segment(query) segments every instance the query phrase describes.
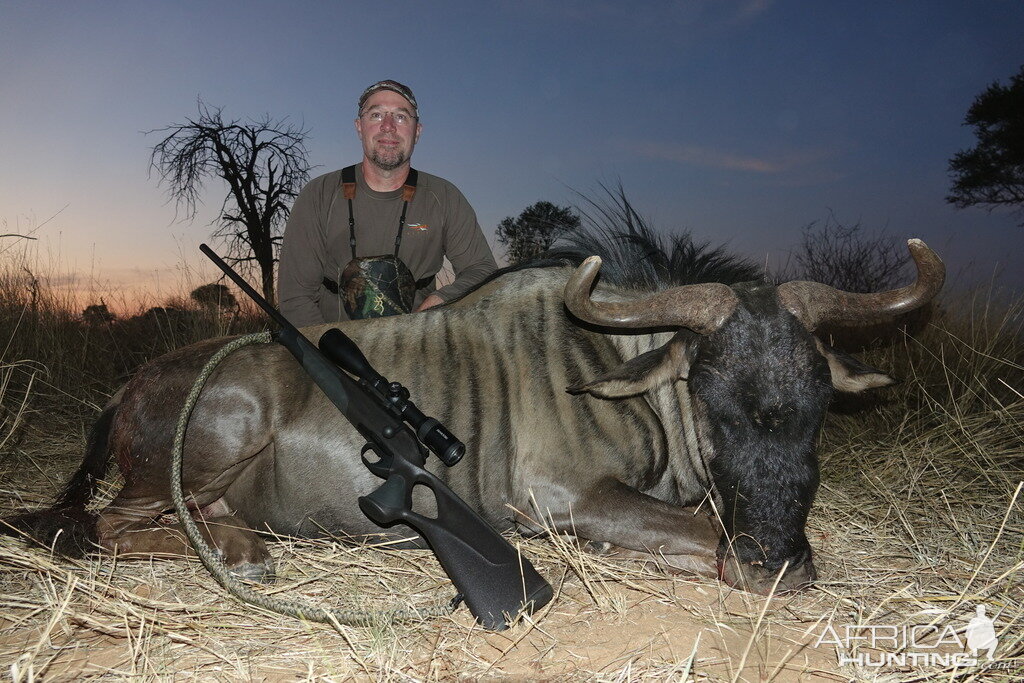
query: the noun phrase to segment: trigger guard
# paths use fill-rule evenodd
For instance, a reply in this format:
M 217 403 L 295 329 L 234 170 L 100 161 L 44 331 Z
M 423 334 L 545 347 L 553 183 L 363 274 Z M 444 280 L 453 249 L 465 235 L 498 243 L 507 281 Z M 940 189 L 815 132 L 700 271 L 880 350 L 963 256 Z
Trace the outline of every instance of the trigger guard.
M 361 459 L 365 467 L 373 474 L 379 478 L 387 478 L 391 469 L 391 456 L 380 451 L 373 442 L 368 442 L 362 448 L 360 452 Z M 372 462 L 367 459 L 365 455 L 368 452 L 373 452 L 378 458 L 377 462 Z

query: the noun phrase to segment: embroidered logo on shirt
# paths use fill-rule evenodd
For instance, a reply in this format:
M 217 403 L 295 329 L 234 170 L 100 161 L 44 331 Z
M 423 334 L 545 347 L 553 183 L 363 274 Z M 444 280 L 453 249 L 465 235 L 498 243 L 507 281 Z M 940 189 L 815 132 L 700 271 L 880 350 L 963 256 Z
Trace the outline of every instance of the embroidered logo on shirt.
M 429 228 L 429 224 L 415 223 L 406 223 L 406 228 L 416 230 L 425 231 Z

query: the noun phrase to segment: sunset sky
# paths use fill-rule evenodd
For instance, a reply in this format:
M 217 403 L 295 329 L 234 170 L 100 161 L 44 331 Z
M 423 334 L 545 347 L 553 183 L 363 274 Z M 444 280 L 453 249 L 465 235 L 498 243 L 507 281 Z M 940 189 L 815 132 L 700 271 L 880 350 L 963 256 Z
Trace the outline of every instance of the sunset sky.
M 195 113 L 197 97 L 235 117 L 283 116 L 310 129 L 310 159 L 317 175 L 357 161 L 361 152 L 352 124 L 360 91 L 375 80 L 392 77 L 411 86 L 419 99 L 424 130 L 413 165 L 451 180 L 467 195 L 491 241 L 496 223 L 541 198 L 564 204 L 620 180 L 636 207 L 662 231 L 684 229 L 762 261 L 797 245 L 802 226 L 828 218 L 927 240 L 967 280 L 985 279 L 999 266 L 1009 286 L 1024 288 L 1023 230 L 1008 212 L 954 208 L 945 202 L 948 158 L 975 140 L 961 120 L 974 97 L 995 79 L 1005 82 L 1024 64 L 1024 3 L 1015 0 L 844 2 L 717 0 L 626 2 L 524 0 L 517 2 L 27 2 L 4 0 L 0 10 L 0 233 L 33 231 L 35 266 L 52 276 L 70 275 L 87 299 L 118 293 L 130 299 L 139 289 L 175 292 L 186 268 L 198 269 L 187 282 L 197 285 L 213 276 L 197 250 L 224 195 L 219 180 L 209 182 L 206 202 L 194 221 L 181 221 L 147 167 L 155 130 Z

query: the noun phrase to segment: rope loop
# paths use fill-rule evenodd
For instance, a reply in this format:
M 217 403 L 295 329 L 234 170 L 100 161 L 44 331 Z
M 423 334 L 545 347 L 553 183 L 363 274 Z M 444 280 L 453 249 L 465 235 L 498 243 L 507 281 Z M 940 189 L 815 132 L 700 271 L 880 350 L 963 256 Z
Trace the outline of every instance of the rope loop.
M 171 468 L 171 492 L 176 512 L 185 533 L 201 561 L 221 586 L 237 599 L 262 609 L 303 620 L 331 624 L 336 628 L 340 625 L 361 626 L 420 620 L 450 614 L 458 604 L 457 599 L 428 606 L 420 609 L 394 608 L 382 610 L 331 609 L 307 603 L 287 600 L 261 594 L 250 589 L 227 568 L 218 552 L 207 544 L 187 507 L 182 486 L 182 473 L 184 438 L 190 417 L 206 382 L 221 362 L 234 351 L 249 345 L 272 343 L 272 338 L 269 330 L 233 339 L 215 353 L 202 369 L 187 397 L 179 418 L 174 437 Z

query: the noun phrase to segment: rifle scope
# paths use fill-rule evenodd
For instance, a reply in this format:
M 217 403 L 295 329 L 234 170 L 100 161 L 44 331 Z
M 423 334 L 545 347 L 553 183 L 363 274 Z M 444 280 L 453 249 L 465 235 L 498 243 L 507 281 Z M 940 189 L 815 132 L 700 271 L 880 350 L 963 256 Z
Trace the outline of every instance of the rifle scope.
M 318 341 L 318 347 L 326 357 L 346 371 L 362 379 L 389 402 L 416 433 L 418 439 L 447 466 L 454 466 L 465 455 L 466 446 L 448 431 L 437 419 L 425 415 L 410 399 L 408 390 L 398 382 L 390 382 L 374 369 L 356 344 L 340 330 L 332 328 L 323 334 Z

